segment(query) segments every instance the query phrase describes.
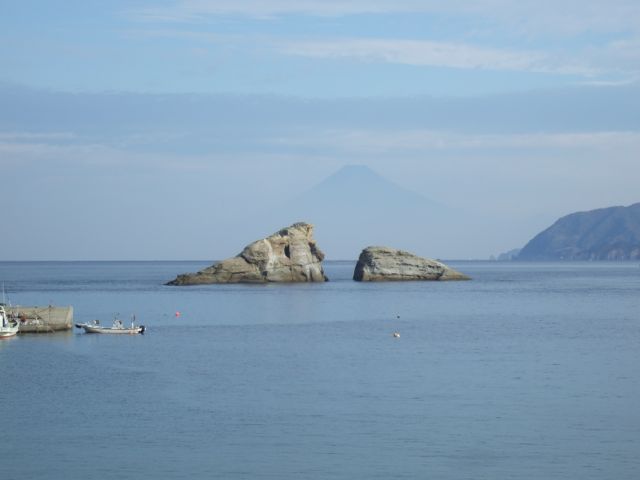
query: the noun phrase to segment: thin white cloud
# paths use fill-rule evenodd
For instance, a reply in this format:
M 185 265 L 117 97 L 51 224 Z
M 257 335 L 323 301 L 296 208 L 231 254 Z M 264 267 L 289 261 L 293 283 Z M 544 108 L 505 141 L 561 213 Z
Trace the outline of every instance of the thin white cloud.
M 394 132 L 385 132 L 365 130 L 348 131 L 296 132 L 295 136 L 276 139 L 276 143 L 284 145 L 320 148 L 334 148 L 345 152 L 379 154 L 387 154 L 391 152 L 412 152 L 430 150 L 442 151 L 481 150 L 515 150 L 521 152 L 547 150 L 564 151 L 568 150 L 627 151 L 640 151 L 640 132 L 628 131 L 561 133 L 493 134 L 468 134 L 427 130 L 414 130 Z
M 596 69 L 585 64 L 564 61 L 545 53 L 532 51 L 512 51 L 494 48 L 485 48 L 467 44 L 443 42 L 387 39 L 339 39 L 341 40 L 307 41 L 284 43 L 280 46 L 282 53 L 317 58 L 352 58 L 367 61 L 373 61 L 420 66 L 429 66 L 471 69 L 504 70 L 582 75 L 589 76 L 597 74 Z
M 517 2 L 510 0 L 481 0 L 477 5 L 487 7 L 486 13 L 478 12 L 476 13 L 492 20 L 506 30 L 530 36 L 544 36 L 551 35 L 574 36 L 586 33 L 606 33 L 629 34 L 640 32 L 640 4 L 635 0 L 612 0 L 608 1 L 594 0 L 560 0 L 553 2 L 542 2 L 534 0 L 521 0 Z
M 298 154 L 286 151 L 278 152 L 229 152 L 221 151 L 197 153 L 162 153 L 132 150 L 131 146 L 136 142 L 129 136 L 122 140 L 121 145 L 115 146 L 105 143 L 91 142 L 62 145 L 50 142 L 51 138 L 49 134 L 28 133 L 29 142 L 26 137 L 0 131 L 0 166 L 4 168 L 31 169 L 46 166 L 50 166 L 61 169 L 70 168 L 76 171 L 87 169 L 95 171 L 111 172 L 115 169 L 158 171 L 207 173 L 218 172 L 227 169 L 235 174 L 239 164 L 251 164 L 254 171 L 261 165 L 285 164 L 294 165 L 303 162 L 310 164 L 319 164 L 336 161 L 332 156 L 319 153 L 307 153 L 302 160 Z M 163 134 L 150 134 L 135 137 L 143 143 L 162 138 Z
M 521 51 L 478 46 L 466 43 L 397 39 L 355 38 L 300 39 L 283 41 L 273 37 L 263 36 L 220 35 L 215 33 L 186 31 L 177 29 L 153 29 L 155 30 L 130 31 L 129 35 L 138 37 L 183 38 L 217 46 L 223 45 L 227 48 L 234 45 L 261 49 L 265 51 L 274 51 L 284 55 L 317 58 L 351 59 L 357 61 L 467 69 L 499 70 L 547 73 L 593 77 L 601 73 L 605 70 L 584 56 L 572 56 L 532 50 Z M 597 58 L 609 58 L 608 69 L 614 69 L 612 59 L 618 56 L 605 57 L 604 53 L 598 53 Z M 617 44 L 614 49 L 619 50 L 623 49 L 623 44 Z M 621 73 L 626 70 L 620 67 Z M 627 67 L 631 68 L 625 61 Z
M 204 170 L 208 168 L 207 162 L 182 155 L 159 155 L 155 153 L 141 153 L 97 143 L 62 145 L 47 143 L 48 138 L 36 139 L 34 134 L 31 142 L 19 141 L 24 139 L 0 140 L 0 166 L 6 167 L 35 168 L 40 165 L 54 165 L 61 168 L 95 168 L 111 171 L 115 168 L 141 168 L 155 171 L 160 168 L 175 170 Z
M 444 2 L 437 0 L 175 0 L 171 5 L 140 8 L 129 12 L 136 20 L 170 22 L 186 22 L 203 21 L 212 16 L 227 15 L 247 16 L 257 18 L 270 18 L 287 15 L 326 16 L 343 16 L 363 14 L 424 13 L 428 14 L 439 13 L 451 16 L 464 16 L 487 20 L 509 30 L 529 34 L 554 33 L 564 35 L 573 35 L 590 31 L 601 32 L 640 32 L 640 4 L 635 0 L 557 0 L 553 2 L 542 2 L 534 0 L 451 0 Z
M 219 16 L 235 16 L 268 19 L 287 16 L 328 17 L 397 14 L 422 15 L 430 22 L 437 14 L 441 19 L 440 38 L 389 39 L 385 38 L 318 38 L 312 39 L 301 37 L 284 40 L 282 35 L 273 35 L 269 38 L 245 32 L 241 36 L 221 35 L 216 32 L 182 25 L 179 30 L 154 30 L 153 35 L 182 37 L 197 41 L 215 42 L 219 45 L 239 45 L 251 37 L 253 47 L 274 48 L 284 54 L 314 58 L 342 58 L 399 64 L 576 75 L 597 81 L 624 83 L 640 76 L 640 3 L 636 0 L 558 0 L 553 2 L 498 0 L 453 0 L 446 2 L 434 0 L 176 0 L 162 7 L 149 7 L 128 12 L 134 19 L 155 23 L 210 23 Z M 567 43 L 565 37 L 577 39 Z
M 610 42 L 604 46 L 590 49 L 586 54 L 595 62 L 610 70 L 617 69 L 623 71 L 635 72 L 636 74 L 640 74 L 640 37 L 636 38 L 632 38 Z
M 48 133 L 42 132 L 0 132 L 0 141 L 48 141 L 71 140 L 77 137 L 73 133 L 67 132 L 52 132 Z
M 171 6 L 142 8 L 130 12 L 138 19 L 150 21 L 178 22 L 201 21 L 211 16 L 224 15 L 237 15 L 258 18 L 271 18 L 283 15 L 341 16 L 372 13 L 377 14 L 400 12 L 431 11 L 438 8 L 438 2 L 430 1 L 402 0 L 398 1 L 390 0 L 177 0 Z

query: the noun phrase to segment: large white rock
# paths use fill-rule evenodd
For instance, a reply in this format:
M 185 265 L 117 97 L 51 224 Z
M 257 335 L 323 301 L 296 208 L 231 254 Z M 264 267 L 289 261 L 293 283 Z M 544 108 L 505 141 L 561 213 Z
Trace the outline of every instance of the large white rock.
M 417 256 L 408 252 L 387 247 L 375 247 L 371 246 L 364 249 L 361 253 L 354 271 L 353 279 L 357 281 L 401 281 L 424 280 L 469 280 L 469 277 L 457 271 L 438 261 Z
M 254 242 L 249 245 L 238 255 L 206 268 L 200 272 L 180 275 L 167 285 L 186 285 L 228 283 L 302 282 L 323 282 L 327 280 L 322 267 L 323 253 L 319 250 L 313 237 L 313 225 L 305 223 L 296 223 L 283 229 L 266 238 Z

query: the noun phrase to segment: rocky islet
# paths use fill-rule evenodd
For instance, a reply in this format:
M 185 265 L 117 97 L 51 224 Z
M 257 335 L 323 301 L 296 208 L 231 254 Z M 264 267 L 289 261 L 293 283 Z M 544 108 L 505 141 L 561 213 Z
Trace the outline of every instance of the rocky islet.
M 418 256 L 412 253 L 384 246 L 372 246 L 364 249 L 360 255 L 354 271 L 353 280 L 358 281 L 435 281 L 458 280 L 469 280 L 469 277 L 457 271 L 438 261 Z
M 252 243 L 245 247 L 241 253 L 234 257 L 222 261 L 195 273 L 188 273 L 180 275 L 166 285 L 189 285 L 239 283 L 298 282 L 321 282 L 328 281 L 321 265 L 325 255 L 317 246 L 313 236 L 313 225 L 303 222 L 299 222 L 280 230 L 272 235 Z
M 323 282 L 328 280 L 322 266 L 324 255 L 317 245 L 313 237 L 313 225 L 303 222 L 298 222 L 267 237 L 249 244 L 236 256 L 222 261 L 198 272 L 181 274 L 166 284 L 176 286 L 231 283 L 308 282 Z M 387 247 L 367 247 L 361 253 L 352 278 L 357 281 L 374 281 L 467 280 L 469 277 L 435 260 L 421 257 L 405 251 Z

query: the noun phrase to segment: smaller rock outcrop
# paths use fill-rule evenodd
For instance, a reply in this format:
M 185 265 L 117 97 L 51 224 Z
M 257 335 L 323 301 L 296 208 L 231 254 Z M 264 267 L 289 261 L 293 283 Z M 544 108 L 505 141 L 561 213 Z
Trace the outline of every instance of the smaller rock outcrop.
M 408 252 L 387 247 L 372 247 L 364 248 L 360 255 L 354 271 L 353 279 L 357 281 L 401 281 L 424 280 L 440 281 L 445 280 L 469 280 L 469 277 L 457 271 L 438 261 L 417 256 Z
M 297 223 L 283 229 L 266 238 L 254 242 L 249 245 L 237 256 L 224 260 L 199 272 L 180 275 L 166 285 L 189 285 L 231 283 L 301 282 L 323 282 L 328 280 L 323 271 L 322 262 L 324 255 L 316 245 L 313 235 L 313 225 L 305 223 Z

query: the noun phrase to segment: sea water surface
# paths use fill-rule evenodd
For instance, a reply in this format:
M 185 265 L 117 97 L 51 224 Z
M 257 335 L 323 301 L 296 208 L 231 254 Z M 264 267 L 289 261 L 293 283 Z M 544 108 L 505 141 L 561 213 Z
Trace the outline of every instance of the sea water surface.
M 169 287 L 162 284 L 180 273 L 199 270 L 211 262 L 0 262 L 0 278 L 13 305 L 74 305 L 76 323 L 97 318 L 107 324 L 117 313 L 125 321 L 133 314 L 148 328 L 144 336 L 90 335 L 78 332 L 22 335 L 0 342 L 0 477 L 4 479 L 183 479 L 206 478 L 239 479 L 637 479 L 640 465 L 640 267 L 631 263 L 546 263 L 450 262 L 454 267 L 474 278 L 468 282 L 353 283 L 353 262 L 326 263 L 325 270 L 332 281 L 324 284 L 234 285 Z

